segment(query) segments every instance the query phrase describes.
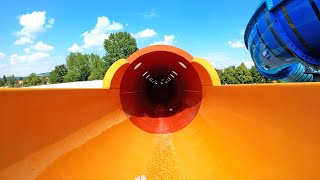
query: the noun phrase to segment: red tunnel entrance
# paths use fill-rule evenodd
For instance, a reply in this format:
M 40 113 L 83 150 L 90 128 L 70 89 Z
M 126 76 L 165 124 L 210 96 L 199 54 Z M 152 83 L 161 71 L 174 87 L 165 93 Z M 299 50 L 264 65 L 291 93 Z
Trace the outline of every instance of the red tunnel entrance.
M 157 134 L 164 134 L 176 132 L 188 125 L 193 119 L 197 113 L 200 107 L 202 96 L 202 88 L 201 81 L 197 72 L 190 62 L 192 57 L 178 52 L 180 51 L 147 51 L 146 53 L 134 54 L 134 58 L 124 74 L 121 82 L 120 91 L 120 96 L 122 107 L 124 111 L 132 122 L 139 128 L 147 132 Z M 177 50 L 175 47 L 173 50 Z

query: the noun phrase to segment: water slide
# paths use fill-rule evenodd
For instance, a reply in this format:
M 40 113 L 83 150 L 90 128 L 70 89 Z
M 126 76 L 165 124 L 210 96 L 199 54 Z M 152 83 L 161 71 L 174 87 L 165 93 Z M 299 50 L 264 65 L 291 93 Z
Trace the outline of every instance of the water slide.
M 320 146 L 320 122 L 318 117 L 320 97 L 320 83 L 308 83 L 251 85 L 221 85 L 215 69 L 204 59 L 193 57 L 184 51 L 175 47 L 158 45 L 141 49 L 128 58 L 117 61 L 108 71 L 101 89 L 0 89 L 0 108 L 0 180 L 57 179 L 114 179 L 118 180 L 151 179 L 187 179 L 246 180 L 250 179 L 269 180 L 299 180 L 303 179 L 314 180 L 319 178 Z
M 249 22 L 245 34 L 244 41 L 259 72 L 264 76 L 271 79 L 278 79 L 289 82 L 303 82 L 320 81 L 320 9 L 320 0 L 262 0 L 256 11 Z

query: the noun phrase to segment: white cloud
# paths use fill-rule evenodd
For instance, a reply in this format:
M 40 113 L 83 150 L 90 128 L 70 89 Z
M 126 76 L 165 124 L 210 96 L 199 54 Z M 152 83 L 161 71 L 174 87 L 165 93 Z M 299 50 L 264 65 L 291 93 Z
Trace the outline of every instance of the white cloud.
M 244 43 L 241 41 L 228 41 L 228 45 L 229 44 L 231 48 L 245 48 L 246 47 Z
M 48 28 L 46 29 L 52 28 L 53 23 L 54 25 L 55 19 L 53 18 L 51 18 L 48 20 L 48 24 L 44 27 L 46 28 Z
M 29 63 L 29 64 L 34 62 L 40 60 L 47 58 L 50 56 L 48 53 L 41 52 L 37 52 L 35 53 L 34 53 L 26 55 L 21 55 L 21 56 L 17 54 L 13 54 L 10 56 L 10 60 L 9 60 L 12 65 L 16 64 L 25 63 Z
M 176 43 L 175 38 L 175 36 L 173 35 L 164 35 L 164 40 L 162 41 L 155 42 L 150 45 L 154 45 L 161 44 L 168 45 L 172 45 Z
M 91 30 L 84 33 L 82 35 L 84 38 L 84 43 L 83 48 L 103 48 L 103 43 L 105 39 L 108 39 L 110 31 L 115 31 L 123 29 L 123 25 L 119 23 L 113 21 L 111 24 L 110 21 L 107 17 L 103 16 L 104 17 L 98 17 L 96 26 Z
M 26 37 L 21 37 L 20 39 L 15 41 L 14 44 L 17 45 L 32 44 L 33 44 L 33 42 L 30 38 Z
M 82 52 L 83 50 L 83 48 L 77 45 L 79 44 L 76 43 L 74 44 L 68 49 L 69 51 L 74 53 L 77 52 Z
M 33 63 L 12 64 L 9 63 L 11 62 L 4 64 L 0 64 L 0 77 L 4 76 L 2 75 L 8 75 L 6 76 L 13 75 L 23 77 L 27 76 L 32 73 L 38 73 L 36 74 L 48 72 L 52 71 L 57 64 L 61 64 L 58 62 L 63 62 L 64 60 L 63 58 L 61 59 L 57 57 L 49 57 L 38 61 L 36 61 Z
M 1 52 L 0 53 L 0 60 L 4 58 L 4 57 L 7 55 Z
M 205 57 L 204 58 L 210 62 L 214 67 L 218 69 L 222 69 L 230 66 L 234 64 L 233 63 L 230 57 L 226 55 L 223 53 L 212 53 Z
M 24 51 L 26 53 L 30 53 L 31 52 L 30 48 L 25 48 Z
M 45 26 L 44 28 L 46 17 L 46 13 L 45 11 L 39 12 L 41 11 L 34 11 L 33 13 L 21 15 L 19 18 L 19 23 L 24 27 L 18 32 L 18 36 L 19 35 L 31 38 L 35 36 L 35 34 L 36 34 L 45 30 Z
M 48 21 L 49 24 L 54 24 L 55 20 L 54 18 L 50 18 Z
M 54 49 L 54 47 L 44 43 L 41 41 L 40 41 L 36 44 L 31 46 L 32 49 L 39 51 L 50 51 Z
M 254 67 L 254 63 L 251 59 L 251 61 L 248 61 L 244 62 L 244 64 L 248 69 L 252 67 L 253 65 Z
M 149 38 L 157 35 L 157 33 L 152 29 L 146 28 L 148 29 L 146 29 L 135 34 L 132 34 L 133 37 L 137 39 L 142 38 Z
M 147 19 L 156 18 L 161 17 L 153 10 L 149 11 L 151 12 L 145 13 L 140 14 L 144 16 L 143 17 Z
M 123 25 L 119 23 L 113 21 L 111 25 L 107 27 L 108 32 L 109 31 L 113 31 L 122 30 L 123 29 Z
M 44 11 L 34 11 L 34 12 L 27 14 L 22 15 L 18 17 L 19 20 L 19 24 L 23 27 L 22 28 L 21 30 L 17 32 L 17 36 L 20 36 L 20 39 L 16 40 L 14 43 L 15 45 L 34 44 L 33 39 L 35 39 L 37 35 L 38 34 L 45 31 L 50 28 L 51 28 L 54 23 L 54 19 L 53 18 L 49 18 L 46 24 L 46 12 Z
M 244 63 L 247 68 L 250 68 L 255 65 L 254 64 L 253 61 L 249 60 L 249 61 L 240 60 L 237 58 L 235 58 L 223 52 L 219 52 L 215 53 L 211 53 L 206 56 L 202 56 L 207 60 L 217 69 L 224 69 L 228 67 L 233 66 L 237 67 L 242 63 Z M 244 58 L 248 59 L 245 57 L 244 57 Z

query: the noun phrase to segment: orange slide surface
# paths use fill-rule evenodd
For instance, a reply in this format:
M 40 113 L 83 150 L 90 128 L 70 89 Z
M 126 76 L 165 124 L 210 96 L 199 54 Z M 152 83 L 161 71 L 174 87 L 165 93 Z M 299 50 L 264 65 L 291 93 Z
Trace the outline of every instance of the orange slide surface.
M 137 126 L 123 109 L 119 95 L 121 89 L 6 89 L 0 90 L 0 100 L 5 103 L 0 103 L 0 179 L 54 179 L 98 179 L 133 180 L 138 177 L 146 177 L 146 179 L 174 179 L 257 180 L 298 180 L 305 179 L 312 180 L 319 179 L 320 147 L 320 124 L 319 117 L 320 83 L 304 84 L 237 85 L 219 86 L 207 86 L 202 84 L 202 98 L 200 107 L 192 121 L 183 128 L 173 133 L 151 133 L 143 130 Z

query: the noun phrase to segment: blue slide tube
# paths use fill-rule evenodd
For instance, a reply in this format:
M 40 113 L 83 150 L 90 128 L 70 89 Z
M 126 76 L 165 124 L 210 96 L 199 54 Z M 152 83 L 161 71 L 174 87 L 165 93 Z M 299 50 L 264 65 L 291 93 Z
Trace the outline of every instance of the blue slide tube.
M 247 26 L 244 39 L 247 49 L 249 50 L 256 67 L 261 74 L 266 77 L 272 79 L 282 80 L 290 82 L 302 82 L 319 81 L 320 65 L 320 0 L 263 0 L 252 17 Z

